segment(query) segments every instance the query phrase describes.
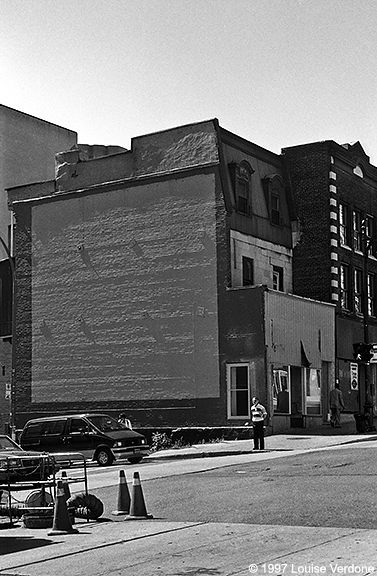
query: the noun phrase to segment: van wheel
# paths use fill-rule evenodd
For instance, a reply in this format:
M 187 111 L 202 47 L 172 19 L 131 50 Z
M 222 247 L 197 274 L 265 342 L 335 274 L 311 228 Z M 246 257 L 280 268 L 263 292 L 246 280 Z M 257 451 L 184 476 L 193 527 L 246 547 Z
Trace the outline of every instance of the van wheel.
M 133 458 L 128 458 L 129 463 L 132 464 L 137 464 L 142 461 L 143 458 L 141 457 L 131 457 Z
M 113 464 L 114 458 L 110 450 L 106 448 L 102 448 L 104 449 L 99 449 L 96 455 L 96 459 L 99 466 L 109 466 Z

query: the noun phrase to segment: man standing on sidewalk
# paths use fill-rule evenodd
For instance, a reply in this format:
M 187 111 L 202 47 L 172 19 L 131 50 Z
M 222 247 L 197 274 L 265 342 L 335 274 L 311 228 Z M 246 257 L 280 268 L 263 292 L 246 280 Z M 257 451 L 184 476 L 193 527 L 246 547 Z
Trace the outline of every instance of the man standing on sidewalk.
M 252 398 L 251 412 L 251 416 L 253 428 L 254 448 L 256 450 L 264 450 L 264 430 L 265 420 L 267 417 L 267 412 L 264 406 L 259 403 L 259 399 L 256 397 Z
M 338 382 L 335 383 L 335 388 L 330 391 L 330 402 L 331 418 L 330 422 L 332 427 L 339 428 L 341 427 L 340 422 L 340 412 L 345 409 L 344 401 L 343 400 L 343 395 Z

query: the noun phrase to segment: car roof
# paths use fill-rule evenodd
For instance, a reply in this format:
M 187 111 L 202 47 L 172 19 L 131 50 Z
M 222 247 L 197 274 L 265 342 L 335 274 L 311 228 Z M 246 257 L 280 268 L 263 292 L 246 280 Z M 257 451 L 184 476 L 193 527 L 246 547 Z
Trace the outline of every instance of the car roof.
M 109 415 L 104 413 L 91 413 L 86 412 L 86 413 L 63 414 L 52 416 L 31 419 L 26 422 L 26 424 L 38 422 L 55 420 L 68 418 L 87 417 L 99 416 L 104 417 L 109 417 Z

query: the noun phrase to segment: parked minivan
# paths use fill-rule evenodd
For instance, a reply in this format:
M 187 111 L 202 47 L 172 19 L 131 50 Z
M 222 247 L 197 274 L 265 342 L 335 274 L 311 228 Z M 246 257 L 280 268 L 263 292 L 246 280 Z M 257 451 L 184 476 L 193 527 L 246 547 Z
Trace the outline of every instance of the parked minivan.
M 143 457 L 149 455 L 149 449 L 146 438 L 108 415 L 101 413 L 85 413 L 81 414 L 60 415 L 29 420 L 25 425 L 20 435 L 20 444 L 25 449 L 43 451 L 50 453 L 70 452 L 83 454 L 86 459 L 92 459 L 97 462 L 99 466 L 111 465 L 118 458 L 123 458 L 134 464 L 139 463 Z

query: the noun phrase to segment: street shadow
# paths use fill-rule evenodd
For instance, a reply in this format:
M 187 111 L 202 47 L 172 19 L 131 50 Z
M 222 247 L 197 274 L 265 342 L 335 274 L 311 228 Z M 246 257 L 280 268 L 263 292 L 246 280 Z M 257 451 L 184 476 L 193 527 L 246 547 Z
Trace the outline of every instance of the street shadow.
M 340 428 L 333 428 L 329 423 L 325 423 L 322 425 L 317 427 L 299 428 L 292 428 L 284 432 L 284 434 L 288 434 L 290 436 L 299 436 L 303 437 L 312 436 L 337 436 L 352 435 L 361 434 L 357 430 L 355 420 L 343 421 Z M 370 436 L 377 435 L 377 432 L 365 432 L 366 436 L 370 438 Z
M 0 536 L 0 556 L 3 555 L 38 548 L 44 546 L 53 544 L 53 541 L 42 538 L 37 538 L 30 536 L 21 536 L 17 534 L 12 535 L 14 536 Z

